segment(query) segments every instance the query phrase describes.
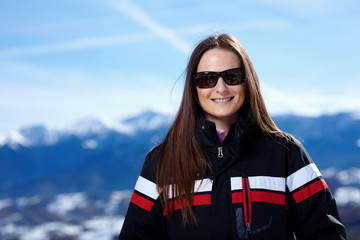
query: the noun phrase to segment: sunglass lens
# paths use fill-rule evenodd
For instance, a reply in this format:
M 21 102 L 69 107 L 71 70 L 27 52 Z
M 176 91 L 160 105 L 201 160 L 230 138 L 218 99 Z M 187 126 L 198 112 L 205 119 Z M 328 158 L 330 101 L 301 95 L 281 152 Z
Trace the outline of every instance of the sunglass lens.
M 236 85 L 241 84 L 244 80 L 244 76 L 242 72 L 240 71 L 232 71 L 234 72 L 229 72 L 225 74 L 224 79 L 225 82 L 229 85 Z
M 196 85 L 200 88 L 210 88 L 215 86 L 216 85 L 218 76 L 217 75 L 207 74 L 203 74 L 195 77 Z

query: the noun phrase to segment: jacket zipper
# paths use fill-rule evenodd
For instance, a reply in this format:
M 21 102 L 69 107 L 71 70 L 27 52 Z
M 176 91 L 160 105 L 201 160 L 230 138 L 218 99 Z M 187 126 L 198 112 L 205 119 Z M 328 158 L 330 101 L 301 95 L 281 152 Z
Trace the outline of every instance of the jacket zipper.
M 251 221 L 252 215 L 251 196 L 249 182 L 248 178 L 244 178 L 242 179 L 243 191 L 244 209 L 244 217 L 247 235 L 249 237 L 251 237 Z
M 218 158 L 223 158 L 224 154 L 223 156 L 223 147 L 218 147 Z

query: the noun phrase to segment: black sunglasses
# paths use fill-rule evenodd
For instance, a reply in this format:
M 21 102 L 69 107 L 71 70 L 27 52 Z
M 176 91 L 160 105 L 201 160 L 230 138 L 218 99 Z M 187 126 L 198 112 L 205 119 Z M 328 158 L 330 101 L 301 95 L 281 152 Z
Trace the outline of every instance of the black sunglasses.
M 238 85 L 244 82 L 246 78 L 245 73 L 243 68 L 232 68 L 234 69 L 229 69 L 222 72 L 213 72 L 209 71 L 194 73 L 192 77 L 194 82 L 197 87 L 202 88 L 211 88 L 215 86 L 217 84 L 219 77 L 222 77 L 224 81 L 227 85 Z

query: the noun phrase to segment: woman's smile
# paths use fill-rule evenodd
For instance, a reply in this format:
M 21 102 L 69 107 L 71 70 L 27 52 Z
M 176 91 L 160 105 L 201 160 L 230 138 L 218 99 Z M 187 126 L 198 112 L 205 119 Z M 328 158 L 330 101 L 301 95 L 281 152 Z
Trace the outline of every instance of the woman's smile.
M 231 101 L 234 97 L 231 97 L 227 98 L 216 98 L 210 99 L 216 103 L 227 103 Z

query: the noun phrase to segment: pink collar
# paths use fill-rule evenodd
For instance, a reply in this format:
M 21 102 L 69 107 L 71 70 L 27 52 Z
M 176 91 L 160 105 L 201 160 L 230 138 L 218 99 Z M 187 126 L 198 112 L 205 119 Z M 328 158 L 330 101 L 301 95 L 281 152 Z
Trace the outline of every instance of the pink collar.
M 219 141 L 220 141 L 220 144 L 222 144 L 226 136 L 226 134 L 225 130 L 217 128 L 216 129 L 217 133 Z

